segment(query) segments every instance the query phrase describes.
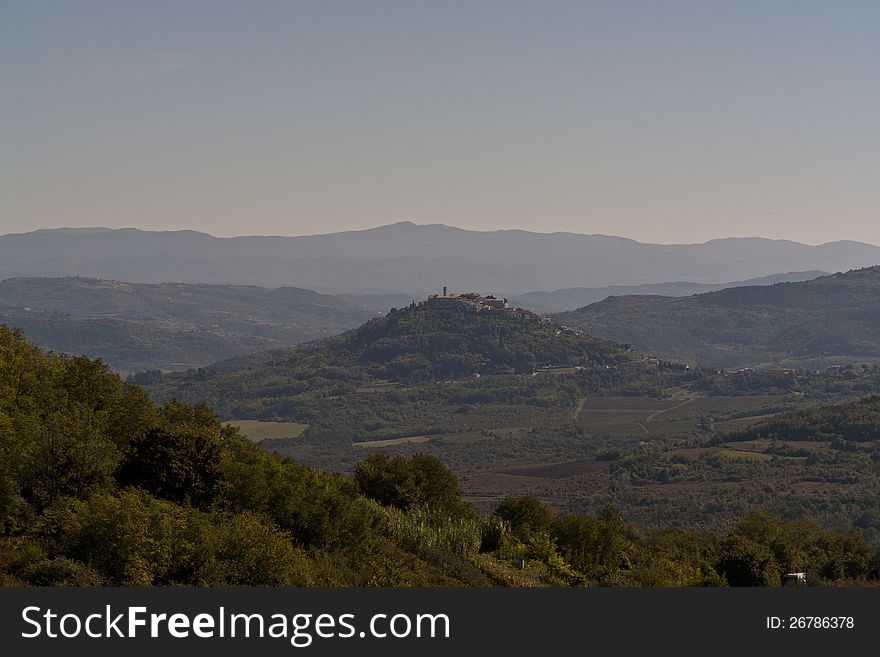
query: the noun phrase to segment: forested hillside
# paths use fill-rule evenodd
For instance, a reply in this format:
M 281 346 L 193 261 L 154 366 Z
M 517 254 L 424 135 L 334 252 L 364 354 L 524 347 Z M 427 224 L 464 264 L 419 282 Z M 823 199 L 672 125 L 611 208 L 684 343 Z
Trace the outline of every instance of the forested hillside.
M 413 465 L 420 477 L 413 489 L 425 502 L 414 515 L 377 504 L 358 492 L 357 482 L 308 469 L 266 452 L 221 424 L 209 408 L 174 403 L 156 407 L 138 387 L 123 382 L 98 361 L 42 353 L 17 334 L 0 325 L 0 579 L 4 584 L 117 585 L 359 585 L 488 583 L 469 559 L 478 553 L 481 523 L 457 499 L 458 483 L 435 459 Z
M 880 462 L 880 396 L 875 395 L 857 401 L 804 409 L 782 414 L 730 435 L 727 440 L 749 440 L 759 438 L 767 438 L 777 441 L 790 441 L 829 442 L 837 449 L 856 451 L 869 448 L 875 456 L 875 461 Z
M 532 372 L 541 367 L 609 366 L 634 360 L 637 356 L 621 345 L 564 330 L 557 325 L 501 313 L 474 313 L 461 310 L 439 310 L 418 305 L 396 310 L 341 335 L 304 348 L 258 354 L 164 377 L 157 373 L 142 373 L 133 379 L 148 384 L 157 397 L 209 401 L 231 416 L 290 416 L 316 399 L 354 394 L 363 383 L 393 381 L 407 385 L 482 375 Z
M 10 279 L 0 282 L 0 321 L 25 329 L 29 337 L 43 347 L 66 353 L 102 358 L 117 371 L 128 372 L 147 369 L 177 370 L 209 364 L 221 360 L 261 350 L 284 347 L 342 332 L 367 320 L 375 314 L 334 297 L 299 288 L 270 289 L 251 286 L 208 285 L 166 283 L 150 285 L 74 277 L 57 279 L 46 278 Z
M 614 297 L 556 317 L 559 322 L 581 328 L 595 335 L 630 344 L 640 351 L 676 360 L 723 368 L 751 366 L 817 367 L 850 362 L 877 362 L 880 357 L 880 266 L 822 277 L 811 281 L 734 288 L 682 298 L 650 296 Z
M 436 457 L 417 455 L 407 458 L 375 454 L 360 461 L 352 478 L 321 473 L 266 452 L 220 423 L 210 408 L 171 402 L 157 407 L 139 387 L 125 383 L 99 361 L 43 353 L 17 333 L 0 324 L 0 586 L 78 586 L 113 585 L 275 586 L 626 585 L 667 586 L 779 585 L 783 571 L 807 571 L 811 583 L 867 583 L 877 580 L 877 559 L 857 533 L 831 533 L 808 521 L 788 522 L 762 514 L 743 520 L 729 535 L 717 537 L 670 530 L 639 534 L 611 508 L 598 515 L 558 515 L 532 497 L 501 500 L 491 517 L 477 517 L 461 496 L 459 483 Z

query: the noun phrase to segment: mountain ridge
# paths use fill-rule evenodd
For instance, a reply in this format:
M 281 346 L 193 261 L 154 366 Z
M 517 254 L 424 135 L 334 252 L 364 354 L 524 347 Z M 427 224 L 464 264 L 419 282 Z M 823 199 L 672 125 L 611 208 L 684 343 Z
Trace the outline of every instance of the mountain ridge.
M 137 284 L 98 279 L 69 277 L 65 278 L 16 278 L 0 281 L 0 323 L 22 328 L 39 344 L 55 351 L 100 357 L 120 372 L 146 369 L 178 369 L 208 364 L 214 361 L 263 349 L 278 348 L 338 333 L 366 320 L 376 314 L 339 299 L 303 288 L 285 287 L 270 290 L 254 286 L 229 286 L 175 283 L 155 284 Z
M 672 281 L 718 284 L 788 272 L 815 270 L 833 272 L 880 264 L 880 247 L 851 240 L 815 245 L 763 238 L 727 238 L 695 244 L 651 244 L 620 237 L 569 233 L 537 233 L 519 230 L 471 231 L 439 224 L 421 225 L 405 222 L 365 230 L 293 237 L 273 236 L 216 237 L 194 231 L 163 232 L 134 229 L 41 231 L 0 236 L 0 278 L 19 276 L 61 276 L 76 275 L 148 283 L 165 282 L 247 284 L 274 287 L 293 285 L 328 293 L 406 293 L 436 289 L 444 284 L 457 289 L 478 288 L 512 296 L 536 290 L 647 284 Z
M 694 246 L 737 241 L 753 241 L 783 243 L 816 248 L 825 246 L 842 244 L 875 247 L 880 248 L 878 245 L 858 240 L 844 239 L 811 244 L 787 238 L 774 238 L 755 235 L 731 236 L 713 238 L 699 242 L 644 242 L 635 238 L 601 233 L 582 233 L 571 231 L 539 231 L 516 228 L 486 229 L 470 229 L 442 223 L 422 224 L 405 220 L 362 229 L 353 229 L 323 233 L 311 233 L 299 235 L 268 234 L 249 234 L 222 236 L 195 229 L 156 230 L 133 227 L 114 228 L 103 226 L 87 226 L 81 227 L 61 226 L 54 228 L 41 228 L 30 231 L 0 234 L 0 238 L 52 233 L 67 234 L 88 234 L 120 232 L 134 234 L 187 234 L 221 240 L 274 239 L 291 239 L 316 238 L 371 233 L 399 229 L 438 229 L 451 231 L 489 235 L 506 234 L 553 237 L 557 236 L 570 237 L 603 238 L 633 243 L 646 246 Z
M 688 297 L 642 296 L 614 296 L 582 308 L 554 316 L 558 320 L 605 338 L 628 343 L 638 350 L 663 357 L 715 367 L 807 367 L 880 360 L 880 335 L 876 329 L 880 314 L 880 267 L 874 266 L 825 276 L 802 282 L 788 282 L 765 286 L 733 287 Z
M 637 295 L 635 296 L 652 295 L 675 297 L 688 296 L 735 287 L 770 285 L 781 282 L 798 282 L 826 276 L 828 272 L 814 270 L 803 272 L 789 272 L 751 279 L 715 284 L 684 281 L 674 281 L 633 286 L 610 286 L 599 288 L 576 287 L 550 291 L 537 291 L 511 297 L 511 302 L 540 312 L 556 313 L 576 309 L 602 300 L 610 296 Z

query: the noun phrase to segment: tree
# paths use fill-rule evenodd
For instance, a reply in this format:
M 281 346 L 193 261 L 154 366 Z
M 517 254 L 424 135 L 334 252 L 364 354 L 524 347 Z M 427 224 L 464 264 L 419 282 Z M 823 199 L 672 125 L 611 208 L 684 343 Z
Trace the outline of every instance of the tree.
M 546 505 L 536 498 L 531 496 L 525 496 L 517 498 L 503 498 L 493 514 L 510 524 L 513 535 L 523 542 L 527 542 L 533 534 L 549 530 L 555 518 L 554 512 Z
M 417 495 L 410 465 L 406 458 L 399 456 L 392 456 L 382 453 L 369 455 L 356 466 L 354 479 L 363 494 L 381 504 L 406 510 L 416 502 Z
M 146 586 L 176 583 L 170 575 L 175 570 L 183 569 L 184 563 L 190 560 L 193 549 L 192 542 L 182 540 L 182 531 L 186 524 L 186 516 L 182 509 L 170 503 L 159 501 L 137 491 L 125 491 L 117 495 L 99 493 L 84 501 L 67 500 L 47 512 L 41 520 L 40 534 L 54 536 L 52 547 L 61 556 L 84 563 L 100 574 L 108 584 L 120 586 Z
M 470 513 L 469 507 L 461 497 L 460 485 L 456 476 L 436 457 L 429 455 L 415 455 L 411 459 L 379 453 L 369 456 L 358 464 L 355 471 L 355 481 L 363 494 L 384 505 L 406 510 L 417 507 L 441 514 L 460 515 Z
M 121 485 L 139 487 L 160 498 L 179 503 L 187 503 L 199 508 L 208 508 L 222 492 L 221 448 L 219 437 L 211 429 L 190 425 L 152 428 L 144 436 L 133 439 L 116 476 L 117 480 Z
M 289 534 L 264 522 L 249 512 L 234 516 L 220 526 L 216 557 L 224 585 L 243 586 L 306 586 L 315 584 L 314 576 L 308 559 L 303 551 L 294 547 Z
M 416 504 L 438 513 L 455 516 L 472 515 L 470 507 L 462 498 L 459 478 L 434 455 L 418 454 L 410 458 L 410 465 L 416 492 Z
M 722 544 L 720 557 L 715 569 L 728 580 L 729 586 L 747 587 L 770 586 L 778 586 L 781 582 L 781 572 L 772 552 L 769 548 L 745 536 L 737 534 L 732 534 Z
M 620 570 L 629 570 L 631 566 L 629 556 L 630 548 L 637 537 L 624 523 L 615 510 L 610 506 L 605 508 L 600 516 L 570 515 L 560 519 L 554 525 L 552 534 L 558 545 L 562 556 L 575 568 L 590 578 L 605 584 L 614 583 Z
M 68 496 L 83 499 L 95 491 L 112 486 L 112 475 L 122 456 L 113 441 L 103 432 L 101 415 L 80 403 L 66 412 L 56 411 L 47 414 L 33 435 L 23 465 L 23 491 L 25 498 L 30 500 L 39 508 L 49 507 L 60 498 Z

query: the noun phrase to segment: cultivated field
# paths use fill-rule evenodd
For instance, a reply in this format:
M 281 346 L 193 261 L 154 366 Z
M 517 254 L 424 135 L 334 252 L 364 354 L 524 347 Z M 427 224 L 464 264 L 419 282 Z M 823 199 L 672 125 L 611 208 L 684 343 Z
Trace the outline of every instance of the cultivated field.
M 605 396 L 583 398 L 574 415 L 579 424 L 592 435 L 610 437 L 674 438 L 686 435 L 705 427 L 710 420 L 717 430 L 741 429 L 770 416 L 782 409 L 794 407 L 790 396 L 723 396 L 703 397 L 678 391 L 668 398 Z
M 255 442 L 259 442 L 269 439 L 276 439 L 295 438 L 300 436 L 309 425 L 307 424 L 292 422 L 280 422 L 249 420 L 229 421 L 227 424 L 237 427 L 243 435 Z
M 453 397 L 439 385 L 427 396 L 417 388 L 393 388 L 378 380 L 334 404 L 338 428 L 327 439 L 289 442 L 282 452 L 300 462 L 339 472 L 351 472 L 368 453 L 377 450 L 407 456 L 422 452 L 439 456 L 460 478 L 464 495 L 479 511 L 491 512 L 502 497 L 534 495 L 560 511 L 601 512 L 609 503 L 644 530 L 672 525 L 716 531 L 729 531 L 732 522 L 757 509 L 814 517 L 833 526 L 846 526 L 854 517 L 868 523 L 875 508 L 880 475 L 868 449 L 859 445 L 844 453 L 827 442 L 778 441 L 766 436 L 743 441 L 728 439 L 729 432 L 740 430 L 785 411 L 814 403 L 802 393 L 711 395 L 698 389 L 673 386 L 644 395 L 604 395 L 570 386 L 566 396 L 540 396 L 542 389 L 502 387 L 502 379 L 485 394 L 475 385 L 445 384 L 462 392 Z M 819 495 L 827 486 L 836 490 L 838 496 Z M 561 375 L 562 386 L 572 383 Z
M 352 446 L 358 448 L 373 448 L 388 447 L 407 444 L 417 444 L 427 442 L 431 437 L 422 435 L 423 436 L 413 436 L 382 440 L 352 442 Z

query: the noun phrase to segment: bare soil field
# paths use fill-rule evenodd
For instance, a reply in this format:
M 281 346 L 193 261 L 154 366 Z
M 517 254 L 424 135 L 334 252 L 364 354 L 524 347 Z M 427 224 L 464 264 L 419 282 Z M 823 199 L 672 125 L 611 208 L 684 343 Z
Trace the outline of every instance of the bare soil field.
M 504 474 L 522 477 L 527 477 L 553 479 L 563 479 L 599 471 L 608 467 L 608 463 L 594 459 L 583 459 L 579 460 L 550 464 L 544 464 L 506 469 L 497 471 Z

